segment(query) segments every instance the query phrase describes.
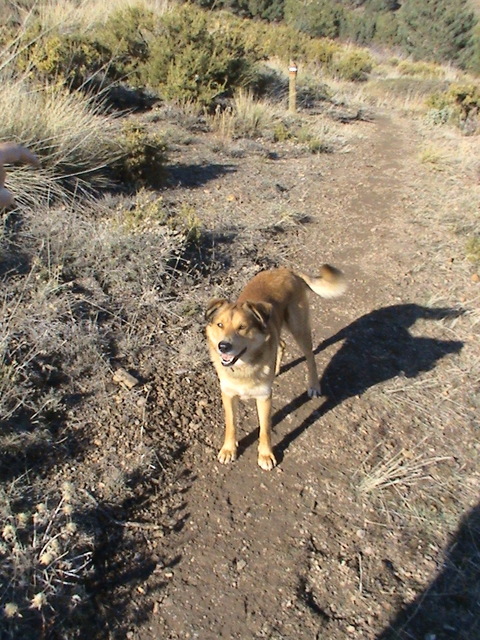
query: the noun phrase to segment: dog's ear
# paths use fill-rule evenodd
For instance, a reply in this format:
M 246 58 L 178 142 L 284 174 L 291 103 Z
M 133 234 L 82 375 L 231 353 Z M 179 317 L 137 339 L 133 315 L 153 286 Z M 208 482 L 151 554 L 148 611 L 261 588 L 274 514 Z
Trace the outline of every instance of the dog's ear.
M 214 298 L 209 302 L 205 311 L 205 319 L 207 322 L 211 322 L 217 310 L 225 304 L 227 304 L 227 300 L 219 298 Z
M 258 322 L 259 322 L 262 329 L 266 329 L 269 320 L 271 316 L 273 307 L 270 303 L 266 302 L 251 302 L 247 301 L 244 305 L 253 315 Z

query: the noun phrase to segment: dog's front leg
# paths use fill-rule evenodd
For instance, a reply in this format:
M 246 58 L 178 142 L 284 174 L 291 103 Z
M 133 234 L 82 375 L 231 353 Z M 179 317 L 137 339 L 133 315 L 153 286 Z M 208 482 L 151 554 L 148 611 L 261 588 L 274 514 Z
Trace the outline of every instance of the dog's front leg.
M 225 415 L 225 423 L 226 421 L 224 443 L 218 455 L 218 460 L 223 464 L 228 464 L 236 459 L 237 449 L 236 430 L 238 397 L 228 395 L 222 391 L 222 398 Z
M 258 463 L 261 468 L 265 470 L 271 470 L 276 464 L 276 460 L 273 453 L 271 443 L 271 410 L 272 404 L 271 395 L 267 398 L 257 398 L 256 402 L 260 428 L 258 455 Z

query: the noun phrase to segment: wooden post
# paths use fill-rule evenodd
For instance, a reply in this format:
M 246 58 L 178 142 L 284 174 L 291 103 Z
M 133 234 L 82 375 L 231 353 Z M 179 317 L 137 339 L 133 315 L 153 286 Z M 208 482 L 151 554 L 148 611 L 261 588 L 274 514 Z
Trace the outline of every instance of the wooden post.
M 290 60 L 289 69 L 289 111 L 292 113 L 296 113 L 297 108 L 296 105 L 297 94 L 296 83 L 298 67 L 294 60 Z

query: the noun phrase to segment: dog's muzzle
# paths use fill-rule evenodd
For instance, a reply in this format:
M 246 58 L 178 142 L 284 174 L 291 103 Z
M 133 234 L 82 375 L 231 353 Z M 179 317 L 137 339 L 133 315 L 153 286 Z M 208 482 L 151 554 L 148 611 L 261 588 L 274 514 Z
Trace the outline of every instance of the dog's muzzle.
M 221 341 L 218 345 L 218 350 L 220 358 L 222 365 L 226 367 L 230 367 L 234 365 L 246 351 L 246 347 L 239 353 L 235 355 L 230 352 L 232 348 L 232 344 L 225 341 Z

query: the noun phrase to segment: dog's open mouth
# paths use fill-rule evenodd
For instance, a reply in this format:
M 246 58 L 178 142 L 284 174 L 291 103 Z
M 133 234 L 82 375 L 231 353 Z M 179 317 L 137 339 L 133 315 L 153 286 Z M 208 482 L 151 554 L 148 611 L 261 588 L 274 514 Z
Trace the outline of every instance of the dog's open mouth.
M 236 355 L 223 353 L 219 353 L 222 365 L 226 367 L 230 367 L 234 365 L 241 357 L 245 352 L 246 350 L 246 346 L 241 352 Z

